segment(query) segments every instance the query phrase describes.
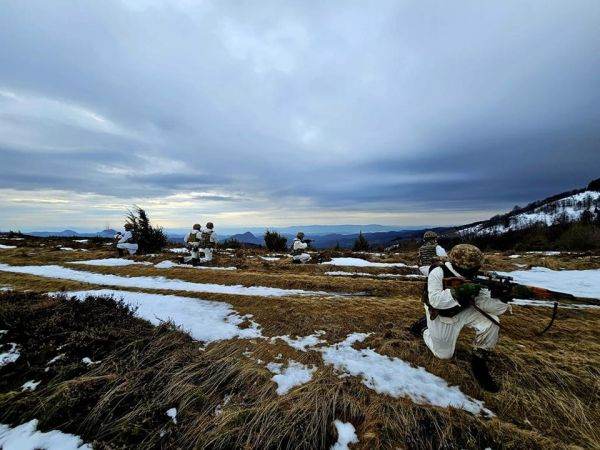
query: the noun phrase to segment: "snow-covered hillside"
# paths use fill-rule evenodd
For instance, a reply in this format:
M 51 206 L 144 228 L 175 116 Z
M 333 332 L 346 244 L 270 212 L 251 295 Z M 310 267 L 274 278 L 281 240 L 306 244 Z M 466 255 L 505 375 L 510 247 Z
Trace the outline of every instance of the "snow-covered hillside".
M 553 198 L 546 201 L 537 202 L 529 206 L 501 216 L 497 216 L 487 221 L 474 224 L 458 230 L 460 235 L 471 234 L 483 235 L 490 234 L 501 234 L 506 232 L 528 228 L 537 224 L 552 225 L 558 223 L 579 221 L 585 211 L 589 211 L 592 217 L 596 217 L 600 210 L 600 192 L 591 190 L 585 190 L 580 192 L 557 199 Z

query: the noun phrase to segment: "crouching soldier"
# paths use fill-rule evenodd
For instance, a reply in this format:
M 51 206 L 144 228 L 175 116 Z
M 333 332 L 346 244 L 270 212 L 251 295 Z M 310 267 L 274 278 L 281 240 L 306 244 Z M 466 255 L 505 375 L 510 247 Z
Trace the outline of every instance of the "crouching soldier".
M 129 255 L 134 255 L 138 249 L 138 245 L 136 241 L 135 237 L 133 233 L 133 225 L 127 222 L 124 227 L 126 231 L 122 234 L 118 233 L 115 238 L 119 237 L 116 245 L 119 256 L 123 256 L 126 249 Z
M 213 257 L 213 251 L 216 246 L 216 235 L 214 232 L 214 226 L 212 222 L 208 222 L 205 227 L 201 232 L 201 245 L 200 252 L 204 254 L 203 258 L 200 261 L 204 263 L 212 261 Z
M 419 269 L 422 274 L 426 276 L 428 275 L 429 267 L 435 262 L 444 260 L 447 256 L 446 250 L 437 243 L 438 234 L 432 231 L 425 232 L 423 237 L 424 241 L 423 245 L 419 249 Z
M 305 251 L 308 247 L 308 242 L 304 240 L 304 232 L 299 232 L 293 242 L 292 247 L 292 259 L 293 263 L 302 264 L 306 263 L 311 260 L 311 256 Z
M 435 356 L 441 359 L 449 359 L 453 356 L 457 340 L 462 328 L 468 326 L 475 330 L 474 351 L 472 355 L 471 365 L 475 377 L 483 389 L 497 393 L 499 387 L 489 373 L 487 361 L 498 340 L 499 334 L 499 327 L 475 308 L 477 307 L 498 321 L 498 316 L 509 310 L 509 305 L 491 296 L 490 291 L 473 282 L 463 284 L 456 288 L 450 288 L 446 285 L 450 278 L 458 277 L 467 280 L 473 280 L 483 263 L 483 253 L 475 246 L 461 243 L 452 249 L 449 256 L 450 262 L 434 263 L 429 270 L 426 289 L 423 294 L 426 316 L 413 324 L 410 329 L 412 333 L 423 338 L 427 346 Z
M 183 262 L 189 264 L 196 265 L 199 261 L 199 251 L 201 240 L 201 228 L 200 224 L 194 224 L 192 230 L 185 236 L 184 241 L 187 249 L 190 250 L 191 256 L 183 258 Z

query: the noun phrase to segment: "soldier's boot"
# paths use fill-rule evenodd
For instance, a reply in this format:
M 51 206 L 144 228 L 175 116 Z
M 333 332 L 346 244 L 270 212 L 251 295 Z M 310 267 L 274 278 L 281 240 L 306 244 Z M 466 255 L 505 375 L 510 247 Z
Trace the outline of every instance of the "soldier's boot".
M 427 319 L 424 315 L 423 317 L 414 322 L 408 329 L 411 334 L 418 338 L 421 338 L 425 329 L 427 328 Z
M 500 391 L 500 386 L 494 379 L 491 374 L 488 366 L 489 352 L 481 349 L 475 349 L 472 355 L 471 362 L 471 366 L 474 376 L 481 388 L 489 392 L 495 393 Z

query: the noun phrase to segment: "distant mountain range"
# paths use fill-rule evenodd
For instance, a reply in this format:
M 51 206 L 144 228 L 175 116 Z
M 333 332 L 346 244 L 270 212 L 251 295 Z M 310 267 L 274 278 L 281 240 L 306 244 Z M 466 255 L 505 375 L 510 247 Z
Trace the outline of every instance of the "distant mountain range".
M 431 229 L 446 237 L 459 236 L 493 236 L 541 225 L 549 226 L 560 222 L 564 223 L 578 221 L 586 214 L 592 219 L 600 219 L 600 178 L 589 183 L 588 187 L 564 192 L 529 204 L 524 207 L 516 207 L 510 212 L 495 216 L 490 219 L 456 227 L 405 227 L 401 228 L 374 224 L 362 225 L 317 225 L 278 227 L 269 228 L 287 237 L 289 246 L 298 231 L 303 231 L 307 239 L 312 239 L 314 248 L 330 248 L 338 245 L 343 248 L 351 248 L 361 231 L 371 245 L 386 247 L 400 240 L 420 239 L 426 230 Z M 263 235 L 266 228 L 249 227 L 249 231 L 233 234 L 217 233 L 219 240 L 232 239 L 251 245 L 263 245 Z M 109 229 L 94 233 L 82 233 L 68 229 L 57 232 L 40 231 L 25 233 L 33 236 L 44 237 L 97 237 L 112 238 L 117 231 Z M 186 234 L 178 230 L 166 233 L 171 242 L 180 243 Z
M 99 232 L 93 233 L 82 233 L 72 230 L 69 229 L 61 231 L 46 231 L 30 232 L 24 233 L 31 236 L 42 237 L 87 237 L 85 238 L 94 237 L 109 238 L 113 238 L 117 231 L 111 229 L 107 229 Z

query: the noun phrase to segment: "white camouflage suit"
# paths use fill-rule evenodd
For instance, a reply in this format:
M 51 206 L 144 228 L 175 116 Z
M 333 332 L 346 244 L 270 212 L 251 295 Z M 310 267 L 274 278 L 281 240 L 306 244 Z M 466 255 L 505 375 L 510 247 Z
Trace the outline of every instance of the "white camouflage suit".
M 435 356 L 441 359 L 449 359 L 453 356 L 457 339 L 462 328 L 468 326 L 474 329 L 476 333 L 473 347 L 485 350 L 492 350 L 498 341 L 499 327 L 472 307 L 463 310 L 453 317 L 443 317 L 439 315 L 432 321 L 426 305 L 427 328 L 423 333 L 423 338 L 426 344 Z M 445 309 L 458 306 L 458 302 L 452 297 L 451 290 L 443 288 L 444 270 L 440 267 L 436 267 L 428 274 L 428 300 L 432 307 L 438 309 Z M 510 308 L 510 305 L 491 297 L 489 289 L 482 288 L 479 294 L 475 299 L 475 304 L 484 311 L 496 319 Z M 462 277 L 452 266 L 450 262 L 445 262 L 446 265 L 455 276 Z
M 201 239 L 201 231 L 196 229 L 192 229 L 184 238 L 184 242 L 191 252 L 191 256 L 184 258 L 184 262 L 188 262 L 193 259 L 199 259 L 199 247 Z
M 308 249 L 308 244 L 301 241 L 300 239 L 296 238 L 293 243 L 292 249 L 295 253 L 299 253 L 293 255 L 293 260 L 301 263 L 305 263 L 311 260 L 311 255 L 305 252 L 300 253 L 303 250 Z
M 130 255 L 134 255 L 138 249 L 138 244 L 133 242 L 133 235 L 131 231 L 125 230 L 122 234 L 118 234 L 114 237 L 119 239 L 116 246 L 119 249 L 123 250 L 127 250 Z
M 208 262 L 212 261 L 213 257 L 213 249 L 217 242 L 216 237 L 214 230 L 204 227 L 203 226 L 201 233 L 202 236 L 201 243 L 202 246 L 206 239 L 210 244 L 208 247 L 200 248 L 200 252 L 204 254 L 204 257 L 199 261 L 204 262 Z

